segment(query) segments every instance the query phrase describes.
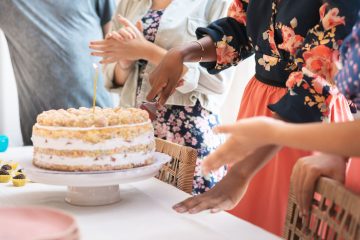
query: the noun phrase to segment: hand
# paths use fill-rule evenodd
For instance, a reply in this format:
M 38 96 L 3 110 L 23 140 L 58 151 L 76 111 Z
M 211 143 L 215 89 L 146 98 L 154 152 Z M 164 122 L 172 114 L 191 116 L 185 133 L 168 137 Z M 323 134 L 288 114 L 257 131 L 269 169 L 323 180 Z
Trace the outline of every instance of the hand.
M 103 57 L 101 63 L 105 64 L 114 62 L 119 61 L 135 61 L 139 59 L 145 58 L 144 55 L 147 51 L 150 43 L 144 38 L 142 31 L 142 25 L 139 20 L 134 26 L 130 21 L 120 16 L 119 15 L 118 20 L 124 27 L 117 31 L 114 31 L 108 34 L 104 40 L 98 41 L 94 41 L 90 43 L 90 48 L 97 51 L 92 52 L 91 55 L 96 56 Z
M 241 199 L 246 191 L 248 184 L 248 180 L 245 178 L 240 178 L 235 175 L 233 175 L 229 172 L 215 187 L 204 193 L 187 199 L 173 206 L 173 209 L 179 213 L 184 213 L 188 212 L 191 214 L 195 214 L 205 210 L 210 210 L 211 213 L 216 213 L 223 210 L 229 210 L 235 207 Z
M 293 183 L 293 188 L 297 204 L 299 205 L 301 216 L 307 217 L 311 206 L 311 202 L 313 198 L 314 191 L 315 185 L 318 179 L 323 176 L 331 178 L 340 182 L 344 183 L 345 179 L 346 163 L 345 159 L 342 157 L 332 155 L 320 154 L 301 158 L 297 162 L 293 169 L 292 176 L 291 176 Z
M 160 64 L 156 68 L 149 76 L 149 81 L 152 88 L 149 93 L 147 97 L 147 101 L 152 101 L 158 97 L 159 97 L 158 101 L 159 105 L 164 105 L 169 97 L 173 94 L 177 87 L 183 83 L 181 79 L 183 72 L 183 64 L 184 60 L 180 50 L 176 48 L 169 51 L 162 60 Z
M 214 213 L 219 211 L 232 209 L 242 198 L 247 188 L 250 181 L 255 174 L 278 152 L 279 148 L 271 145 L 262 147 L 242 161 L 236 164 L 231 168 L 226 176 L 213 188 L 201 195 L 190 198 L 178 204 L 173 207 L 177 212 L 182 213 L 186 212 L 193 213 L 197 213 L 204 210 L 209 209 Z
M 244 119 L 232 124 L 215 127 L 213 132 L 230 134 L 229 138 L 211 154 L 205 158 L 202 164 L 202 169 L 204 174 L 208 174 L 210 171 L 215 170 L 224 165 L 229 164 L 233 164 L 242 160 L 260 147 L 270 144 L 269 138 L 273 136 L 273 128 L 277 125 L 281 124 L 283 122 L 269 117 L 256 117 L 252 118 Z
M 118 41 L 122 41 L 127 40 L 126 35 L 125 37 L 123 31 L 121 31 L 120 32 L 121 28 L 118 33 L 118 31 L 113 31 L 108 33 L 105 37 L 105 39 L 114 39 Z M 130 60 L 118 60 L 117 63 L 120 67 L 122 69 L 128 69 L 133 65 L 134 61 Z M 106 59 L 105 57 L 104 60 Z

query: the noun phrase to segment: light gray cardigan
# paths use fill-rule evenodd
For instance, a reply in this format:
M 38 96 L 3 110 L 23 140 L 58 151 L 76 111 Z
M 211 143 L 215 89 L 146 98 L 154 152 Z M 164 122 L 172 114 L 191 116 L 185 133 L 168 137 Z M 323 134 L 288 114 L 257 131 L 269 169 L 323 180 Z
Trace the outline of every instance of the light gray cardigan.
M 199 27 L 205 27 L 211 22 L 222 17 L 226 16 L 229 0 L 173 0 L 171 4 L 167 7 L 162 16 L 159 28 L 156 37 L 155 44 L 165 49 L 169 49 L 182 44 L 196 40 L 195 30 Z M 217 113 L 222 105 L 231 83 L 233 70 L 227 70 L 215 75 L 211 75 L 197 63 L 186 63 L 188 71 L 183 77 L 185 84 L 177 89 L 173 95 L 169 98 L 166 104 L 173 105 L 190 106 L 194 106 L 198 99 L 203 107 L 215 113 Z M 116 92 L 120 94 L 120 106 L 125 107 L 132 107 L 136 106 L 136 92 L 139 73 L 139 66 L 135 64 L 124 86 L 116 88 L 113 84 L 114 72 L 116 63 L 106 65 L 103 69 L 105 77 L 105 87 L 111 91 Z M 120 14 L 134 23 L 142 18 L 150 8 L 152 4 L 152 0 L 121 0 L 112 21 L 112 30 L 119 30 L 122 26 L 116 21 L 116 16 Z M 146 96 L 151 88 L 147 78 L 155 66 L 149 63 L 145 70 L 139 97 L 141 101 L 146 101 Z

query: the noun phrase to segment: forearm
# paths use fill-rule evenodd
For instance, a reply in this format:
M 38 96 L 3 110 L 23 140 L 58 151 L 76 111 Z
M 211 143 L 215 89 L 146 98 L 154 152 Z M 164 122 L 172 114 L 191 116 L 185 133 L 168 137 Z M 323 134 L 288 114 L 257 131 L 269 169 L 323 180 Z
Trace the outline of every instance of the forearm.
M 184 62 L 198 62 L 201 58 L 201 61 L 205 62 L 216 61 L 216 51 L 215 46 L 211 38 L 207 36 L 199 40 L 200 44 L 195 42 L 191 42 L 181 46 L 175 48 L 183 55 Z M 149 42 L 144 45 L 144 56 L 143 54 L 144 59 L 150 62 L 155 65 L 159 64 L 168 51 L 160 47 L 153 43 Z M 204 52 L 202 49 L 203 46 Z
M 160 63 L 164 57 L 168 52 L 169 51 L 151 42 L 148 42 L 143 49 L 143 55 L 142 59 L 146 60 L 152 64 L 156 66 L 160 64 Z M 184 74 L 186 71 L 186 67 L 184 64 L 183 69 L 184 67 Z
M 103 33 L 103 37 L 107 36 L 106 35 L 110 30 L 112 25 L 111 21 L 109 21 L 109 22 L 102 26 Z
M 130 73 L 133 66 L 132 66 L 125 68 L 122 67 L 119 62 L 117 62 L 115 67 L 114 74 L 114 81 L 117 85 L 122 86 L 124 85 Z
M 162 59 L 166 54 L 168 51 L 165 49 L 151 42 L 146 42 L 143 51 L 143 59 L 146 60 L 152 64 L 156 66 L 160 63 Z
M 242 179 L 250 180 L 268 161 L 272 159 L 272 157 L 282 148 L 274 145 L 268 145 L 258 149 L 252 154 L 248 156 L 243 160 L 233 165 L 230 170 L 228 174 L 231 178 L 231 176 L 235 176 Z
M 345 156 L 360 156 L 360 149 L 359 145 L 360 139 L 360 120 L 342 123 L 332 123 L 328 124 L 324 123 L 298 124 L 284 123 L 279 123 L 274 129 L 274 133 L 268 142 L 273 144 L 292 147 L 312 151 L 320 151 Z
M 216 53 L 216 49 L 214 43 L 210 37 L 208 36 L 207 36 L 197 41 L 200 43 L 192 42 L 188 43 L 185 45 L 177 47 L 177 49 L 180 53 L 182 56 L 184 60 L 184 62 L 209 62 L 216 61 L 217 57 Z

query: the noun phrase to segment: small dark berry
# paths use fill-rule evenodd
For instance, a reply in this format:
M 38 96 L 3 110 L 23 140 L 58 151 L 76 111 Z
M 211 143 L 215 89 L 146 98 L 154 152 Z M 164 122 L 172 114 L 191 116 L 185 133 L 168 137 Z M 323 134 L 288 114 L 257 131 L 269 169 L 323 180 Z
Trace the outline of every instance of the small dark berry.
M 0 175 L 10 175 L 6 170 L 2 169 L 0 169 Z
M 11 170 L 12 168 L 10 165 L 6 164 L 2 166 L 1 169 L 6 170 Z
M 15 176 L 14 175 L 13 179 L 25 179 L 26 178 L 24 174 L 19 174 Z

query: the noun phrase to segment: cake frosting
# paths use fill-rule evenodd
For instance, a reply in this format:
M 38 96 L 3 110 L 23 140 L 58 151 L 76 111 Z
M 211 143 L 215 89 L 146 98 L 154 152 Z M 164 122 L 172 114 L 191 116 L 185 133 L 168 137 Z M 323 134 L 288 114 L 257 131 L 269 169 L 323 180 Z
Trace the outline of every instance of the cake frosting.
M 72 108 L 67 110 L 52 110 L 41 113 L 37 118 L 37 123 L 34 125 L 32 139 L 34 147 L 33 163 L 37 166 L 46 169 L 66 171 L 91 171 L 124 169 L 147 165 L 153 163 L 153 153 L 155 149 L 154 132 L 152 125 L 147 112 L 141 109 L 129 108 L 96 108 L 95 110 L 86 108 L 74 109 Z

